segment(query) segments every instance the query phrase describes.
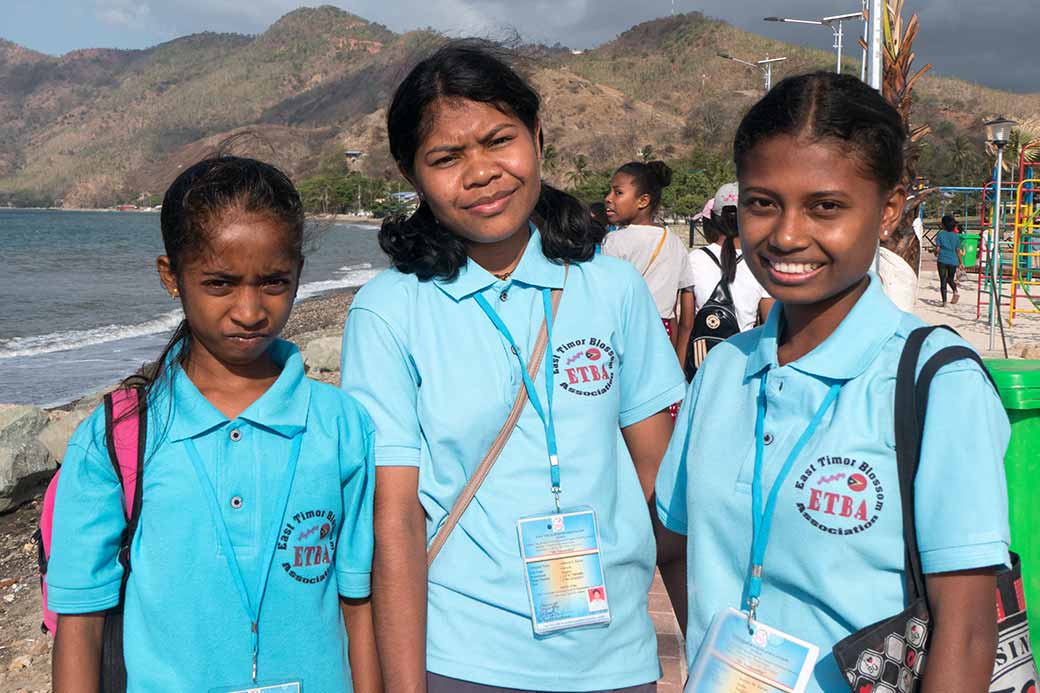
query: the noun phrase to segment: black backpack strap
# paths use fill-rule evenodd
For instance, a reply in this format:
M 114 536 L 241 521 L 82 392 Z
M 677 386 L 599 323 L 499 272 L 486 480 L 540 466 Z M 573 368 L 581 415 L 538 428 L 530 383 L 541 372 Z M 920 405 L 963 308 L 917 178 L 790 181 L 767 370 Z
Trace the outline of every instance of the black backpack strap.
M 120 600 L 122 602 L 131 569 L 130 560 L 130 546 L 135 535 L 141 514 L 143 491 L 143 473 L 147 436 L 147 408 L 143 405 L 146 394 L 144 388 L 137 388 L 138 409 L 134 414 L 138 420 L 138 427 L 136 462 L 136 483 L 134 495 L 124 532 L 121 538 L 118 558 L 124 569 L 121 587 Z M 109 459 L 122 486 L 123 482 L 122 473 L 114 443 L 114 429 L 117 423 L 114 414 L 114 407 L 111 393 L 105 395 L 104 400 L 106 443 Z
M 721 269 L 721 264 L 719 258 L 712 252 L 708 246 L 704 246 L 700 249 L 715 263 L 715 265 Z
M 918 328 L 908 336 L 900 360 L 897 372 L 894 416 L 897 464 L 902 512 L 905 550 L 906 587 L 909 601 L 927 596 L 917 540 L 914 492 L 916 475 L 919 465 L 924 425 L 926 417 L 931 382 L 942 367 L 963 360 L 975 360 L 996 389 L 995 382 L 976 352 L 966 346 L 954 345 L 938 350 L 924 363 L 919 376 L 916 372 L 921 350 L 926 339 L 937 329 L 946 329 L 956 334 L 955 330 L 945 325 Z

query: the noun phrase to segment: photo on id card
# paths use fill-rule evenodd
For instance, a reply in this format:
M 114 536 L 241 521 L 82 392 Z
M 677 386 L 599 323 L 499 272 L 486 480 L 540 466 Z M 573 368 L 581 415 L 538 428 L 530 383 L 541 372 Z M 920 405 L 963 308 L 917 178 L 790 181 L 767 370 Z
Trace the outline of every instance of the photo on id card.
M 575 628 L 606 624 L 611 620 L 607 589 L 600 554 L 598 528 L 594 511 L 584 507 L 553 514 L 538 515 L 519 519 L 517 525 L 525 582 L 527 588 L 534 632 L 538 635 L 546 635 Z

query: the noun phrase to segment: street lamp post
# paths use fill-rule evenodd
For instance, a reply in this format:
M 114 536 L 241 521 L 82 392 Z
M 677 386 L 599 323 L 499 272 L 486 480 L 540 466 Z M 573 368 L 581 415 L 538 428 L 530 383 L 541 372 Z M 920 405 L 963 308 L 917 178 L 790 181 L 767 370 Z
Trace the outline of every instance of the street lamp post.
M 765 21 L 822 26 L 827 26 L 832 30 L 834 37 L 834 46 L 837 52 L 836 71 L 839 75 L 842 70 L 842 65 L 844 34 L 843 26 L 845 21 L 863 18 L 862 12 L 855 12 L 835 16 L 823 17 L 819 19 L 811 20 L 772 16 L 763 18 Z
M 1012 128 L 1018 123 L 1001 116 L 993 120 L 985 123 L 987 141 L 991 142 L 997 149 L 997 157 L 993 225 L 991 230 L 989 247 L 990 257 L 990 294 L 989 335 L 989 348 L 991 352 L 994 348 L 994 331 L 997 312 L 1001 309 L 999 301 L 1000 295 L 996 283 L 1001 271 L 1001 261 L 999 243 L 1001 216 L 1002 168 L 1003 164 L 1002 157 L 1003 148 L 1009 142 Z
M 775 63 L 785 61 L 787 57 L 772 58 L 768 58 L 753 62 L 743 60 L 732 56 L 723 52 L 717 52 L 718 56 L 749 67 L 761 69 L 764 77 L 765 89 L 767 92 L 771 89 L 772 79 L 772 68 Z

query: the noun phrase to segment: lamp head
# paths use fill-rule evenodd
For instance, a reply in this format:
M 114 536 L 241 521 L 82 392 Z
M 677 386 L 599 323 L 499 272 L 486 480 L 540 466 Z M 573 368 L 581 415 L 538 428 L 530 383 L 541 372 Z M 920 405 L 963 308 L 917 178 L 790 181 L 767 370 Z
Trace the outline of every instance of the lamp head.
M 985 123 L 987 141 L 992 143 L 1000 149 L 1009 142 L 1012 128 L 1019 123 L 1001 116 Z

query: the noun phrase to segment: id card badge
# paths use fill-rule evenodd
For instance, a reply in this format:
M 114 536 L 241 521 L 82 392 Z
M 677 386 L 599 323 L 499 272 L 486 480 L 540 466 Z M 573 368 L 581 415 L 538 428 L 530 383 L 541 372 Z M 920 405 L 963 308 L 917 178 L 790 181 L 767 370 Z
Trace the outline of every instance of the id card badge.
M 611 617 L 600 553 L 598 529 L 595 513 L 591 508 L 582 507 L 557 513 L 521 518 L 517 524 L 525 580 L 531 607 L 531 615 L 534 633 L 544 635 L 575 628 L 610 623 Z
M 749 632 L 747 614 L 731 608 L 717 614 L 694 662 L 685 693 L 803 693 L 810 679 L 820 648 L 755 620 L 753 634 Z
M 277 683 L 267 683 L 263 682 L 253 683 L 245 687 L 239 686 L 223 687 L 210 689 L 209 693 L 303 693 L 302 680 Z

